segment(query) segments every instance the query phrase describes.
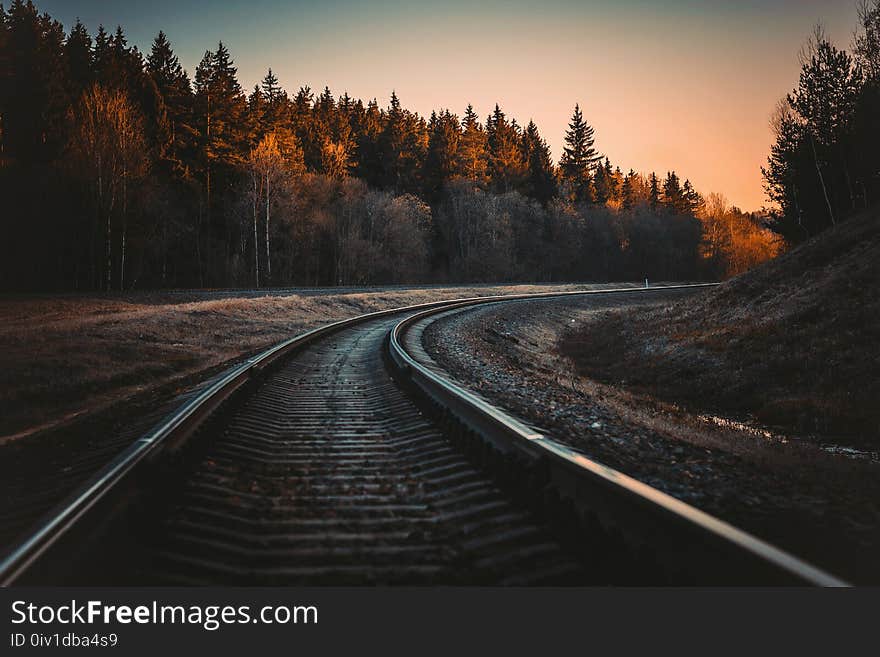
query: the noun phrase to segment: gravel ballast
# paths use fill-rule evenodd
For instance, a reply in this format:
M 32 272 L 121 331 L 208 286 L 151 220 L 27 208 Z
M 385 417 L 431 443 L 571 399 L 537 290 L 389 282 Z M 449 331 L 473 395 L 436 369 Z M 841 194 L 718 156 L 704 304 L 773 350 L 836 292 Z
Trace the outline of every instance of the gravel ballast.
M 854 582 L 880 583 L 876 552 L 880 544 L 880 464 L 870 458 L 858 460 L 710 414 L 685 411 L 674 403 L 594 381 L 579 374 L 571 360 L 561 355 L 559 343 L 571 328 L 624 308 L 631 312 L 646 312 L 683 297 L 707 293 L 686 291 L 621 294 L 574 299 L 519 302 L 468 309 L 442 318 L 426 328 L 422 345 L 437 364 L 470 389 L 546 433 L 591 457 L 747 530 Z

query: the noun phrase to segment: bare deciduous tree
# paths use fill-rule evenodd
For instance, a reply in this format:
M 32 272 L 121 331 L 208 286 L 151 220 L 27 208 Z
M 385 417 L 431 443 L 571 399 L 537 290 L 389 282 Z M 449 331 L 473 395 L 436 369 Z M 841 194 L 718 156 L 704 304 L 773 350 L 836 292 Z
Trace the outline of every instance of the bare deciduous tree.
M 119 286 L 124 287 L 125 241 L 127 233 L 129 182 L 145 176 L 148 163 L 141 115 L 122 91 L 109 91 L 96 84 L 87 90 L 70 113 L 71 131 L 68 146 L 68 157 L 73 173 L 89 187 L 94 206 L 96 226 L 104 225 L 105 259 L 104 283 L 107 290 L 111 289 L 113 278 L 113 219 L 117 204 L 117 199 L 121 201 L 122 228 L 120 244 L 120 263 Z
M 249 159 L 249 166 L 253 181 L 254 225 L 254 251 L 256 279 L 259 287 L 259 273 L 257 229 L 257 204 L 259 196 L 259 186 L 262 185 L 262 194 L 265 210 L 265 234 L 266 282 L 271 280 L 270 219 L 270 210 L 272 197 L 278 187 L 282 185 L 288 173 L 275 133 L 268 133 L 251 152 Z
M 705 263 L 710 266 L 713 274 L 725 277 L 735 276 L 764 261 L 776 256 L 781 248 L 780 239 L 751 216 L 729 206 L 727 199 L 719 193 L 710 193 L 706 198 L 705 203 L 699 215 L 703 230 L 700 254 Z

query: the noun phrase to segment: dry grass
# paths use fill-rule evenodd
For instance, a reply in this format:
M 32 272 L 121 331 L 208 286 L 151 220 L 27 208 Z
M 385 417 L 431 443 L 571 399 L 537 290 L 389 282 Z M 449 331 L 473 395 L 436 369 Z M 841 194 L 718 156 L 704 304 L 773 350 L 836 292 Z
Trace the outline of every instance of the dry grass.
M 699 297 L 646 309 L 612 312 L 588 322 L 562 341 L 563 352 L 574 360 L 582 374 L 696 408 L 753 418 L 785 432 L 840 437 L 877 449 L 880 429 L 880 307 L 880 217 L 876 211 L 854 219 L 792 251 Z
M 216 368 L 323 323 L 376 310 L 448 298 L 580 288 L 589 286 L 562 285 L 558 286 L 517 285 L 468 287 L 367 289 L 359 292 L 295 291 L 275 296 L 254 296 L 253 292 L 236 293 L 138 294 L 109 297 L 66 296 L 0 299 L 0 444 L 36 433 L 101 410 L 132 396 L 162 387 L 172 389 Z

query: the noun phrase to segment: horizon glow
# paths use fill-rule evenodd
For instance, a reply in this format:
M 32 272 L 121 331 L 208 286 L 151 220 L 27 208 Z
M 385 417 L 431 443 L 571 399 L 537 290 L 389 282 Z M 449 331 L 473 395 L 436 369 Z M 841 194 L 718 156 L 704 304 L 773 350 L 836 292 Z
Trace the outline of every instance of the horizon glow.
M 484 120 L 496 104 L 522 125 L 534 119 L 558 162 L 566 128 L 576 102 L 595 129 L 597 148 L 622 169 L 661 175 L 672 169 L 703 193 L 720 192 L 743 210 L 756 210 L 766 203 L 760 172 L 773 143 L 768 120 L 776 102 L 796 85 L 799 71 L 798 51 L 818 20 L 838 47 L 848 49 L 856 22 L 856 0 L 744 0 L 736 4 L 718 0 L 670 0 L 661 4 L 647 0 L 547 0 L 538 6 L 519 0 L 474 4 L 453 0 L 440 4 L 386 0 L 372 3 L 326 0 L 318 7 L 302 1 L 262 0 L 155 0 L 149 4 L 95 0 L 36 0 L 37 7 L 62 22 L 68 32 L 78 16 L 93 36 L 100 22 L 111 32 L 121 24 L 130 43 L 146 54 L 157 31 L 164 30 L 190 76 L 205 50 L 213 50 L 221 39 L 230 50 L 246 94 L 271 68 L 290 95 L 306 84 L 317 92 L 328 85 L 336 97 L 344 91 L 365 102 L 375 97 L 383 108 L 394 89 L 404 106 L 426 117 L 435 109 L 448 108 L 460 117 L 469 102 Z

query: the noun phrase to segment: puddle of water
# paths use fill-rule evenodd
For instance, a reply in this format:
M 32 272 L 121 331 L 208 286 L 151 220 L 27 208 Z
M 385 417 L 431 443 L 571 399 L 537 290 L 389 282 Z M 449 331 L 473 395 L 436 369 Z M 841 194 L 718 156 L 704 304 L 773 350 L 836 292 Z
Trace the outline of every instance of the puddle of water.
M 845 446 L 830 444 L 824 444 L 819 447 L 824 451 L 828 453 L 839 455 L 858 460 L 866 460 L 876 462 L 880 462 L 880 452 L 862 450 Z
M 755 426 L 728 418 L 711 415 L 701 415 L 697 417 L 702 421 L 720 427 L 734 430 L 782 444 L 790 443 L 790 438 L 773 432 L 763 427 Z M 822 443 L 817 446 L 827 453 L 857 460 L 862 460 L 880 463 L 880 452 L 859 449 L 848 446 L 830 443 Z

